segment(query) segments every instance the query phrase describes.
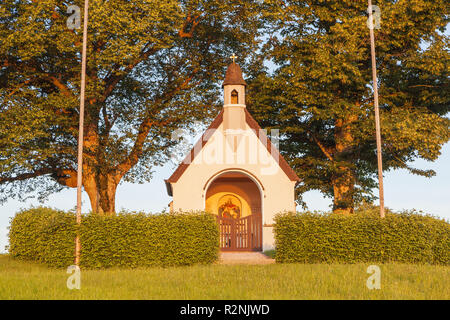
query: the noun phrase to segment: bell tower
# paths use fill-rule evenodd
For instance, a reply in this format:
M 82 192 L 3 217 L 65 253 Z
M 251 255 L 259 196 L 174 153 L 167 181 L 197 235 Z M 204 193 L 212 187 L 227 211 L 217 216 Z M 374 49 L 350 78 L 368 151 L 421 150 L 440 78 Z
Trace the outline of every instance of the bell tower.
M 228 67 L 223 85 L 224 93 L 224 130 L 231 129 L 237 130 L 238 129 L 245 130 L 245 115 L 244 108 L 246 107 L 245 102 L 245 93 L 246 83 L 243 78 L 241 69 L 238 64 L 235 63 L 236 56 L 234 54 L 230 57 L 233 61 Z

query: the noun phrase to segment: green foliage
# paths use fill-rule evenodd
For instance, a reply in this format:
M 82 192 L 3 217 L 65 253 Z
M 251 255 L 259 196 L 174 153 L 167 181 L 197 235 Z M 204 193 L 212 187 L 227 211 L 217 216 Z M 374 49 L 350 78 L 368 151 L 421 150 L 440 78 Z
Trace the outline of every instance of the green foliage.
M 273 248 L 272 250 L 268 250 L 263 252 L 263 254 L 273 259 L 275 259 L 275 256 L 276 252 Z
M 116 216 L 104 217 L 93 214 L 83 217 L 80 231 L 81 249 L 80 266 L 87 268 L 128 267 L 149 266 L 174 266 L 212 263 L 218 258 L 219 242 L 219 233 L 217 225 L 213 216 L 203 213 L 181 213 L 152 215 L 138 214 L 120 214 Z M 74 242 L 76 231 L 75 216 L 71 213 L 66 213 L 46 208 L 39 208 L 19 212 L 11 222 L 9 252 L 13 258 L 39 261 L 53 267 L 66 267 L 74 263 Z
M 286 1 L 270 0 L 265 2 L 268 7 L 267 12 L 269 40 L 261 53 L 260 61 L 271 61 L 274 68 L 273 73 L 262 68 L 254 71 L 249 83 L 248 108 L 263 127 L 281 129 L 280 149 L 303 181 L 297 186 L 298 198 L 301 203 L 303 192 L 318 190 L 326 196 L 335 198 L 335 207 L 351 207 L 361 199 L 374 199 L 373 189 L 377 187 L 377 165 L 369 30 L 367 26 L 367 1 L 340 0 L 322 1 Z M 450 100 L 448 64 L 450 60 L 449 37 L 444 31 L 448 22 L 448 2 L 443 0 L 430 1 L 426 0 L 381 0 L 374 2 L 381 10 L 380 29 L 374 29 L 375 35 L 381 121 L 383 164 L 385 170 L 403 168 L 412 173 L 430 177 L 435 171 L 414 169 L 410 164 L 416 159 L 437 160 L 442 146 L 450 139 L 449 120 L 446 116 L 450 110 Z M 338 200 L 340 186 L 342 192 L 348 190 L 348 196 Z
M 96 215 L 90 215 L 83 219 L 81 234 L 82 252 L 80 262 L 82 266 L 92 268 L 120 266 L 132 267 L 157 265 L 168 266 L 190 265 L 198 263 L 212 263 L 218 258 L 219 240 L 219 232 L 215 218 L 211 215 L 203 213 L 168 213 L 158 215 L 128 214 L 109 217 L 103 217 Z
M 9 232 L 9 251 L 13 257 L 20 259 L 38 261 L 54 267 L 66 267 L 73 264 L 74 258 L 75 238 L 76 234 L 75 215 L 73 214 L 48 208 L 40 207 L 21 211 L 12 219 Z
M 390 262 L 432 264 L 450 265 L 450 223 L 430 216 L 421 215 L 414 212 L 394 213 L 388 212 L 383 220 L 376 216 L 375 210 L 357 211 L 355 215 L 347 216 L 335 214 L 303 213 L 286 213 L 280 214 L 275 218 L 276 258 L 276 262 L 329 263 L 347 263 L 370 262 L 385 263 Z
M 217 0 L 213 1 L 193 0 L 117 0 L 113 1 L 91 0 L 89 4 L 89 17 L 87 53 L 85 126 L 83 183 L 92 203 L 98 203 L 105 212 L 114 211 L 114 192 L 119 181 L 136 182 L 150 181 L 154 167 L 167 160 L 176 142 L 171 139 L 172 131 L 213 116 L 221 96 L 220 86 L 230 54 L 235 52 L 244 58 L 255 50 L 258 20 L 257 1 Z M 83 8 L 84 0 L 75 0 L 70 2 L 57 0 L 23 1 L 3 0 L 0 10 L 0 201 L 13 197 L 22 198 L 36 194 L 41 199 L 62 188 L 76 186 L 76 164 L 79 111 L 82 35 L 82 29 L 69 30 L 67 26 L 69 4 Z

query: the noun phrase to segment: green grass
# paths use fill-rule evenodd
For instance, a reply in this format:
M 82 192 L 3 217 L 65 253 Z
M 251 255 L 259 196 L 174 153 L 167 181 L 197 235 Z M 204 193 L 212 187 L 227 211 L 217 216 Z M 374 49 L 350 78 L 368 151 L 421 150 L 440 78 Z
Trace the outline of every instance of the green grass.
M 273 248 L 272 250 L 268 250 L 263 252 L 263 254 L 273 259 L 275 259 L 275 254 L 276 252 Z
M 381 280 L 382 286 L 380 290 L 367 290 L 366 281 L 369 275 L 366 271 L 368 264 L 340 265 L 312 264 L 281 264 L 248 266 L 242 265 L 217 265 L 169 268 L 82 270 L 81 277 L 81 290 L 69 290 L 66 286 L 67 275 L 65 270 L 51 269 L 35 263 L 16 261 L 5 255 L 0 255 L 0 299 L 450 299 L 450 267 L 440 266 L 394 264 L 380 265 L 382 273 Z

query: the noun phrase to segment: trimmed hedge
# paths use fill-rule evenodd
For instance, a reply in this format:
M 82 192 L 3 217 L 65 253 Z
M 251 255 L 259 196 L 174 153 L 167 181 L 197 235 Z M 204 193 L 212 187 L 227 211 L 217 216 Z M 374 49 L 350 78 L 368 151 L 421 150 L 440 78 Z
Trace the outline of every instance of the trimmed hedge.
M 159 265 L 164 266 L 171 266 L 190 265 L 200 263 L 211 263 L 218 259 L 219 245 L 219 230 L 215 218 L 211 215 L 204 213 L 170 213 L 157 215 L 133 214 L 127 214 L 110 217 L 102 217 L 95 215 L 91 215 L 84 218 L 81 227 L 81 234 L 82 252 L 79 265 L 92 268 L 97 268 L 117 266 L 130 267 Z
M 83 216 L 80 232 L 81 247 L 80 266 L 87 268 L 127 267 L 150 266 L 175 266 L 212 263 L 218 258 L 219 244 L 219 231 L 214 216 L 204 213 L 183 213 L 148 215 L 142 213 L 134 214 L 127 213 L 109 217 L 104 217 L 94 214 Z M 9 234 L 10 242 L 9 251 L 12 257 L 22 259 L 38 261 L 54 267 L 66 267 L 74 263 L 74 243 L 77 227 L 74 213 L 66 213 L 47 208 L 36 208 L 19 212 L 12 220 Z
M 74 253 L 76 230 L 75 215 L 61 211 L 55 210 L 48 208 L 40 207 L 19 212 L 11 221 L 9 233 L 9 252 L 12 257 L 25 260 L 31 260 L 41 262 L 50 266 L 61 267 L 66 267 L 73 264 L 74 260 Z
M 391 262 L 450 265 L 450 223 L 430 216 L 420 215 L 414 212 L 407 212 L 399 214 L 388 212 L 385 219 L 380 219 L 377 215 L 358 212 L 358 214 L 347 216 L 335 214 L 303 213 L 283 213 L 276 216 L 274 229 L 276 245 L 276 253 L 275 257 L 277 262 L 324 263 Z

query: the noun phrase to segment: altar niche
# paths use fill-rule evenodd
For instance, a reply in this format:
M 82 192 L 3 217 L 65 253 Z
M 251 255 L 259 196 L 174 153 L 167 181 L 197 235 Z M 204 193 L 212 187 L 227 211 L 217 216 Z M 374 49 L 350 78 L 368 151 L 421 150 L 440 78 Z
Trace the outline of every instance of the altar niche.
M 262 195 L 259 185 L 250 177 L 246 173 L 237 172 L 226 172 L 214 178 L 207 188 L 205 207 L 206 211 L 214 213 L 217 217 L 220 231 L 220 247 L 222 251 L 262 251 Z

